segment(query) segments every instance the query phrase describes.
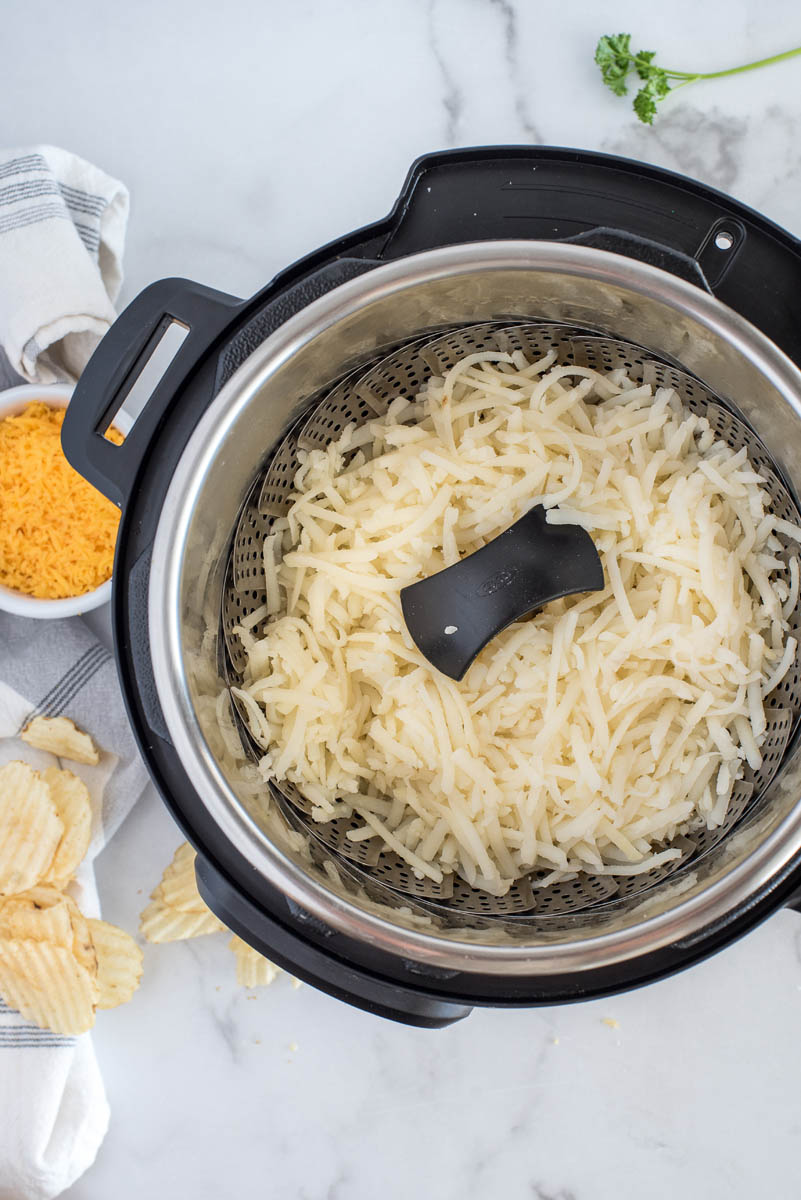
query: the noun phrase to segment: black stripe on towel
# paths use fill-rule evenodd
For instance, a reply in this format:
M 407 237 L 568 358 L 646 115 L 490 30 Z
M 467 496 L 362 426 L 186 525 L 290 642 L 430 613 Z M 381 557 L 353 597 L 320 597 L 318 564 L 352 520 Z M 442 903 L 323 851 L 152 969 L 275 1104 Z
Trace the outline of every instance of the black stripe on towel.
M 12 1025 L 0 1029 L 0 1043 L 10 1044 L 12 1042 L 21 1040 L 30 1041 L 40 1037 L 50 1040 L 57 1038 L 65 1041 L 69 1039 L 65 1035 L 61 1035 L 35 1025 L 26 1023 L 18 1025 Z
M 82 205 L 78 202 L 70 199 L 66 197 L 62 197 L 67 207 L 71 213 L 75 213 L 94 220 L 99 221 L 102 211 L 99 212 L 92 207 Z
M 52 715 L 60 715 L 78 692 L 82 690 L 93 676 L 111 660 L 112 656 L 110 652 L 101 647 L 101 655 L 84 674 L 80 679 L 75 680 L 70 690 L 59 698 L 57 707 L 50 709 Z
M 46 203 L 31 209 L 24 209 L 11 214 L 0 220 L 0 234 L 4 233 L 49 219 L 62 219 L 72 221 L 62 201 Z
M 0 208 L 17 202 L 40 196 L 52 195 L 61 197 L 61 193 L 57 182 L 51 179 L 46 178 L 42 179 L 30 179 L 0 187 Z
M 92 211 L 99 215 L 105 208 L 107 204 L 105 197 L 90 193 L 63 183 L 59 183 L 60 190 L 68 204 L 72 203 L 83 206 L 86 211 Z
M 98 230 L 90 227 L 77 220 L 74 220 L 75 227 L 87 251 L 96 254 L 99 248 L 100 240 L 100 236 Z
M 6 178 L 19 174 L 26 174 L 36 170 L 46 170 L 46 163 L 42 155 L 38 154 L 32 154 L 14 159 L 0 165 L 0 179 Z
M 69 690 L 74 679 L 83 677 L 85 672 L 105 650 L 98 642 L 85 651 L 71 666 L 46 695 L 42 697 L 26 719 L 26 723 L 34 716 L 43 713 L 52 713 L 62 694 Z
M 42 1048 L 56 1048 L 67 1049 L 75 1046 L 75 1039 L 53 1034 L 49 1035 L 43 1029 L 41 1038 L 28 1037 L 7 1043 L 0 1039 L 0 1051 L 4 1048 L 13 1049 Z

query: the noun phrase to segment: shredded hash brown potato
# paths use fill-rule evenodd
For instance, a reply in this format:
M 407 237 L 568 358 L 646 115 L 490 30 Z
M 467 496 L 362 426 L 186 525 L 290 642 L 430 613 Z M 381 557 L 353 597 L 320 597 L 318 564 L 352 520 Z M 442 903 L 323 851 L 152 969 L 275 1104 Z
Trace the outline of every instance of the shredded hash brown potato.
M 797 647 L 786 622 L 798 599 L 799 563 L 779 538 L 801 541 L 801 530 L 768 514 L 764 482 L 746 455 L 717 440 L 707 421 L 688 412 L 673 390 L 638 385 L 619 370 L 608 374 L 556 363 L 553 352 L 532 365 L 520 354 L 470 354 L 443 377 L 431 379 L 414 403 L 398 397 L 384 417 L 345 432 L 324 451 L 301 452 L 291 510 L 265 541 L 266 604 L 238 627 L 249 658 L 242 689 L 232 689 L 264 754 L 259 768 L 264 780 L 290 780 L 312 801 L 318 822 L 356 813 L 364 825 L 348 834 L 355 840 L 377 837 L 423 878 L 456 871 L 471 884 L 499 896 L 534 866 L 556 881 L 577 870 L 626 875 L 648 870 L 680 854 L 654 846 L 698 826 L 720 826 L 745 762 L 758 769 L 766 726 L 764 700 L 794 662 Z M 579 523 L 591 533 L 602 559 L 605 590 L 552 603 L 533 618 L 515 623 L 490 642 L 458 683 L 430 667 L 407 634 L 400 607 L 399 590 L 477 550 L 540 502 L 552 523 Z
M 82 595 L 96 588 L 111 577 L 119 510 L 69 465 L 62 451 L 60 437 L 65 410 L 34 401 L 21 412 L 0 420 L 0 584 L 33 597 L 55 599 Z M 111 428 L 106 436 L 118 445 L 123 435 Z

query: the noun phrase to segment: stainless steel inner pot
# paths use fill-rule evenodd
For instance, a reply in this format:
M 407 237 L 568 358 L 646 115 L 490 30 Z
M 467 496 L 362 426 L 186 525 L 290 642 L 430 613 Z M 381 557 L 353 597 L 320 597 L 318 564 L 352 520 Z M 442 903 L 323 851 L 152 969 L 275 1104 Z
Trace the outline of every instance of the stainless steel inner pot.
M 637 343 L 682 365 L 723 397 L 755 431 L 794 492 L 801 491 L 801 371 L 754 327 L 697 288 L 648 265 L 593 249 L 565 244 L 508 241 L 479 243 L 431 251 L 380 267 L 330 292 L 287 321 L 250 356 L 211 404 L 181 456 L 160 518 L 151 567 L 149 604 L 151 651 L 160 705 L 181 763 L 220 831 L 260 873 L 305 910 L 339 931 L 405 959 L 417 959 L 446 970 L 506 974 L 560 974 L 613 964 L 679 942 L 685 944 L 787 872 L 801 851 L 800 771 L 798 750 L 792 738 L 777 773 L 731 834 L 705 855 L 646 891 L 566 914 L 490 922 L 465 911 L 446 920 L 359 877 L 311 846 L 260 782 L 246 756 L 219 734 L 220 697 L 225 687 L 219 620 L 227 558 L 239 510 L 255 479 L 286 431 L 315 397 L 377 354 L 435 328 L 511 318 L 566 322 Z

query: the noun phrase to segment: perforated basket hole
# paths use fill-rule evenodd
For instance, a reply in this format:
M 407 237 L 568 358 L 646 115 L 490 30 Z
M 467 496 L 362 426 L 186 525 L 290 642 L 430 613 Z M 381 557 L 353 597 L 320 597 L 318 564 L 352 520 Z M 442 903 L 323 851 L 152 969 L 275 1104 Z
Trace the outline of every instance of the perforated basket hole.
M 420 357 L 435 375 L 443 375 L 466 355 L 500 350 L 495 334 L 497 330 L 506 327 L 497 321 L 461 328 L 431 342 L 420 350 Z
M 378 838 L 371 838 L 361 841 L 354 841 L 347 836 L 349 832 L 363 828 L 365 822 L 355 813 L 348 817 L 344 816 L 325 822 L 316 821 L 312 815 L 313 803 L 307 799 L 296 785 L 286 780 L 272 782 L 271 786 L 281 794 L 292 806 L 296 813 L 298 821 L 309 835 L 314 837 L 352 862 L 367 866 L 373 866 L 377 861 L 382 848 Z
M 274 517 L 285 516 L 290 506 L 289 496 L 293 488 L 294 479 L 300 465 L 297 455 L 297 431 L 293 429 L 283 438 L 269 462 L 263 473 L 257 504 L 260 513 Z
M 373 867 L 378 859 L 381 847 L 376 839 L 354 842 L 346 836 L 350 831 L 360 828 L 363 823 L 356 817 L 344 817 L 326 823 L 310 822 L 306 829 L 315 837 L 349 861 L 367 867 Z
M 411 347 L 403 351 L 398 352 L 372 369 L 357 385 L 359 396 L 373 408 L 373 415 L 381 416 L 386 412 L 392 400 L 401 396 L 411 398 L 417 394 L 430 375 L 430 371 L 421 361 L 416 347 Z
M 339 439 L 344 429 L 350 424 L 360 426 L 376 416 L 375 411 L 363 396 L 359 395 L 356 390 L 358 379 L 341 385 L 328 395 L 317 405 L 300 430 L 297 441 L 298 448 L 306 450 L 325 450 L 330 443 Z
M 656 853 L 669 848 L 678 849 L 682 852 L 679 857 L 641 874 L 628 876 L 622 875 L 615 876 L 617 884 L 617 898 L 627 898 L 654 887 L 672 875 L 691 860 L 697 849 L 696 841 L 681 835 L 668 844 L 655 844 L 651 850 Z
M 279 791 L 303 817 L 305 824 L 311 829 L 314 825 L 311 814 L 313 806 L 311 800 L 307 799 L 294 783 L 283 779 L 272 781 L 271 786 Z
M 778 769 L 784 756 L 793 724 L 792 712 L 784 708 L 766 707 L 766 737 L 761 749 L 762 763 L 759 769 L 754 771 L 747 765 L 743 777 L 746 782 L 752 784 L 755 795 L 761 793 L 768 785 Z
M 725 818 L 721 825 L 711 830 L 702 824 L 691 827 L 689 836 L 695 844 L 695 851 L 690 857 L 691 862 L 696 862 L 705 855 L 731 832 L 754 802 L 755 794 L 753 785 L 748 780 L 740 780 L 735 783 Z
M 399 397 L 414 398 L 432 374 L 432 369 L 420 355 L 421 349 L 440 340 L 450 329 L 429 332 L 398 347 L 365 370 L 355 382 L 355 391 L 371 408 L 376 416 L 384 415 L 392 401 Z
M 616 895 L 618 890 L 617 882 L 610 876 L 591 875 L 583 872 L 577 875 L 575 879 L 549 884 L 543 887 L 534 886 L 535 908 L 535 916 L 576 912 L 602 902 Z M 537 874 L 542 879 L 542 873 Z
M 232 561 L 229 565 L 228 577 L 223 590 L 221 622 L 224 642 L 230 662 L 235 683 L 240 683 L 247 661 L 247 657 L 238 635 L 234 631 L 234 627 L 245 617 L 251 613 L 264 602 L 264 589 L 241 591 L 234 586 L 232 574 L 233 566 Z M 258 625 L 254 632 L 258 633 Z
M 334 866 L 340 878 L 353 888 L 365 894 L 374 902 L 390 908 L 397 908 L 399 904 L 411 911 L 427 918 L 435 926 L 441 927 L 448 923 L 444 918 L 448 911 L 430 902 L 420 902 L 407 895 L 403 896 L 382 884 L 371 871 L 359 863 L 332 852 L 327 845 L 315 837 L 295 810 L 275 787 L 270 785 L 271 800 L 290 829 L 307 836 L 309 853 L 312 861 L 317 867 L 322 868 L 329 864 Z
M 573 337 L 585 335 L 589 332 L 578 327 L 559 323 L 533 323 L 529 324 L 507 326 L 495 332 L 495 338 L 499 349 L 508 353 L 521 352 L 532 363 L 544 357 L 552 350 L 557 351 L 557 362 L 562 363 L 572 363 L 574 356 Z
M 260 512 L 257 506 L 260 488 L 257 480 L 255 486 L 247 500 L 239 520 L 235 536 L 232 557 L 232 579 L 235 589 L 242 594 L 254 591 L 264 592 L 265 580 L 263 549 L 265 539 L 271 531 L 275 521 L 275 517 Z
M 251 732 L 245 707 L 240 698 L 229 691 L 229 711 L 238 734 L 244 752 L 254 763 L 258 763 L 265 752 Z
M 371 869 L 371 874 L 389 887 L 399 892 L 435 900 L 448 900 L 452 894 L 454 877 L 446 874 L 440 883 L 427 878 L 417 879 L 409 865 L 392 851 L 380 853 L 377 864 Z
M 459 911 L 489 917 L 498 917 L 529 912 L 535 907 L 535 897 L 528 877 L 524 877 L 514 882 L 507 893 L 502 896 L 496 896 L 472 887 L 461 878 L 455 876 L 452 896 L 449 902 L 449 907 Z
M 799 666 L 799 655 L 797 654 L 795 662 L 785 677 L 777 686 L 771 695 L 773 701 L 790 712 L 793 725 L 798 720 L 801 709 L 801 674 Z M 801 630 L 798 625 L 790 624 L 790 632 L 795 636 L 797 641 L 801 640 Z

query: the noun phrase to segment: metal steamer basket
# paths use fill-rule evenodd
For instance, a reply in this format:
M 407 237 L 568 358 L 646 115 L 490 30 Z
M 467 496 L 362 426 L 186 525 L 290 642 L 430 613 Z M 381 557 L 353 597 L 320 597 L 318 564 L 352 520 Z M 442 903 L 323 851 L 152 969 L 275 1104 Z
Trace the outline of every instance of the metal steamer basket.
M 741 934 L 801 889 L 801 771 L 797 735 L 801 688 L 798 662 L 767 701 L 768 731 L 762 766 L 738 783 L 723 827 L 694 829 L 676 843 L 681 857 L 645 875 L 622 878 L 581 872 L 566 882 L 542 886 L 543 871 L 522 878 L 505 897 L 489 896 L 452 874 L 441 885 L 417 879 L 403 861 L 373 840 L 352 843 L 347 834 L 356 820 L 313 821 L 310 802 L 291 784 L 263 785 L 252 762 L 257 753 L 226 691 L 245 666 L 235 625 L 264 602 L 263 539 L 284 512 L 300 449 L 326 446 L 347 423 L 368 421 L 467 353 L 480 349 L 521 350 L 531 358 L 555 348 L 559 360 L 606 370 L 621 366 L 637 380 L 670 386 L 734 448 L 744 446 L 766 478 L 774 513 L 796 522 L 801 468 L 801 351 L 792 309 L 801 281 L 800 244 L 759 216 L 699 184 L 631 162 L 570 151 L 510 148 L 432 156 L 415 163 L 398 205 L 387 219 L 307 258 L 246 303 L 179 280 L 147 288 L 114 325 L 87 368 L 64 423 L 64 447 L 74 466 L 123 507 L 114 582 L 115 639 L 122 685 L 143 754 L 163 796 L 197 850 L 200 891 L 222 920 L 275 961 L 328 992 L 383 1015 L 421 1025 L 447 1025 L 477 1004 L 522 1005 L 583 998 L 630 987 L 686 966 Z M 170 325 L 189 330 L 120 448 L 101 436 Z

